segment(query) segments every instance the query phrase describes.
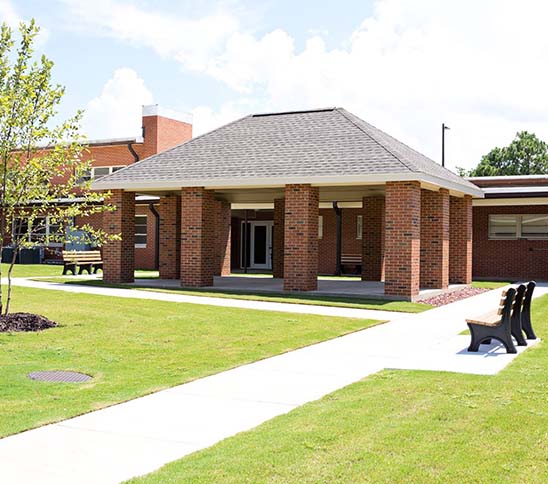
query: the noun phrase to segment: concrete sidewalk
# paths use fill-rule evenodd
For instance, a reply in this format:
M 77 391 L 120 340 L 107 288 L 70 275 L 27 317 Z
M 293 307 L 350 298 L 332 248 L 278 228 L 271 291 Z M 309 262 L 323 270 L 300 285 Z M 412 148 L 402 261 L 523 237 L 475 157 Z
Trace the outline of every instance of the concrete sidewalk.
M 75 483 L 114 483 L 152 471 L 164 464 L 211 445 L 236 433 L 250 429 L 261 423 L 386 368 L 440 370 L 490 375 L 498 372 L 517 356 L 504 353 L 500 346 L 482 346 L 482 351 L 474 355 L 465 351 L 470 338 L 458 334 L 466 328 L 464 317 L 484 308 L 497 306 L 501 290 L 496 290 L 420 314 L 403 315 L 385 324 L 247 365 L 102 410 L 0 440 L 0 482 Z M 547 294 L 548 287 L 540 285 L 536 291 L 536 296 Z
M 301 304 L 258 301 L 224 298 L 212 296 L 197 296 L 140 290 L 79 285 L 38 281 L 30 278 L 14 278 L 11 283 L 15 286 L 62 291 L 68 292 L 137 299 L 145 299 L 161 301 L 236 308 L 320 315 L 346 317 L 364 319 L 373 319 L 387 321 L 401 316 L 401 312 L 362 309 Z

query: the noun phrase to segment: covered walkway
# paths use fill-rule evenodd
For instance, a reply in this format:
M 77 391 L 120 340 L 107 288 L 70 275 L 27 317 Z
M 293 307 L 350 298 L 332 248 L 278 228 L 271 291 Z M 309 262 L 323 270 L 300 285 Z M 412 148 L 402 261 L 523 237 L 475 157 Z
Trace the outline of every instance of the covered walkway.
M 249 244 L 261 243 L 264 266 L 271 266 L 275 279 L 283 279 L 283 291 L 325 291 L 318 284 L 319 260 L 326 257 L 326 251 L 336 252 L 339 270 L 342 258 L 340 240 L 323 241 L 323 221 L 320 208 L 328 206 L 336 214 L 344 206 L 356 208 L 361 217 L 360 243 L 361 279 L 368 282 L 357 291 L 357 284 L 347 287 L 350 292 L 362 294 L 373 289 L 369 282 L 384 283 L 375 287 L 392 299 L 417 300 L 421 289 L 447 290 L 450 284 L 470 284 L 472 272 L 472 197 L 484 197 L 480 189 L 423 155 L 341 108 L 251 115 L 104 177 L 93 184 L 96 189 L 112 191 L 111 203 L 116 210 L 104 213 L 104 225 L 107 231 L 123 238 L 108 243 L 103 250 L 105 280 L 112 283 L 133 282 L 135 229 L 134 222 L 136 194 L 159 196 L 159 269 L 161 278 L 178 280 L 185 287 L 206 287 L 225 282 L 214 277 L 230 275 L 236 253 L 232 252 L 232 214 L 244 210 L 244 246 L 248 242 L 246 210 L 269 206 L 273 221 L 257 227 L 263 237 L 249 240 Z M 339 216 L 336 229 L 339 235 L 342 229 Z

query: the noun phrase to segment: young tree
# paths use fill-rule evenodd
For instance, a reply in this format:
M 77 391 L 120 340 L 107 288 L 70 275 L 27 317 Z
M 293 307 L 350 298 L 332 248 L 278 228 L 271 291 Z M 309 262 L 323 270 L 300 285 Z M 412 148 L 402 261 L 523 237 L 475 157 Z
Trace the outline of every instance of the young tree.
M 469 176 L 487 176 L 520 175 L 548 174 L 548 145 L 534 134 L 526 131 L 517 132 L 515 139 L 511 142 L 509 146 L 501 148 L 497 147 L 490 151 L 487 155 L 483 156 L 478 166 L 469 172 Z
M 22 248 L 29 248 L 46 245 L 53 242 L 64 243 L 76 218 L 84 218 L 94 213 L 113 209 L 102 200 L 109 195 L 90 191 L 90 181 L 85 181 L 91 162 L 82 160 L 86 149 L 83 138 L 78 134 L 82 112 L 78 112 L 74 117 L 55 125 L 55 117 L 65 89 L 53 84 L 51 76 L 53 63 L 43 55 L 39 60 L 34 59 L 32 47 L 39 30 L 34 21 L 20 25 L 20 39 L 16 50 L 13 32 L 6 24 L 2 24 L 0 35 L 0 247 L 13 246 L 13 256 L 8 263 L 7 295 L 0 284 L 0 315 L 9 313 L 11 297 L 11 275 L 18 251 Z M 87 225 L 78 228 L 98 245 L 107 240 L 107 233 Z M 0 278 L 3 276 L 0 264 Z

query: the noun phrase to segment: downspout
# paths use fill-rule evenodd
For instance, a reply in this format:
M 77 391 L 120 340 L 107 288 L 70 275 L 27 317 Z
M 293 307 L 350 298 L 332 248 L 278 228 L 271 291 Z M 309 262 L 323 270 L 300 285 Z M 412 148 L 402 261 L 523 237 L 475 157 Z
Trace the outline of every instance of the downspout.
M 155 218 L 155 253 L 154 264 L 155 270 L 159 270 L 159 265 L 160 243 L 159 245 L 160 237 L 160 215 L 156 209 L 153 202 L 149 202 L 149 209 Z M 128 142 L 127 146 L 134 159 L 135 162 L 141 161 L 139 156 L 133 147 L 133 142 Z M 143 130 L 144 133 L 144 127 Z
M 134 158 L 134 161 L 137 162 L 140 160 L 139 156 L 136 152 L 133 147 L 133 143 L 129 141 L 127 145 L 128 149 Z
M 338 202 L 334 200 L 333 205 L 333 209 L 335 210 L 336 218 L 336 268 L 335 275 L 340 276 L 342 272 L 341 266 L 342 248 L 342 209 L 338 206 Z

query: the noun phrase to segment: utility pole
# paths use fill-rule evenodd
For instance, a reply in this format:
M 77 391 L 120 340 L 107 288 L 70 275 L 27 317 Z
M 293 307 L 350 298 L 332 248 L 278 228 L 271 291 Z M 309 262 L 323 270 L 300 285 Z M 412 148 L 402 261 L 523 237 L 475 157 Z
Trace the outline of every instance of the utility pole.
M 449 127 L 444 124 L 446 123 L 442 123 L 442 166 L 445 167 L 445 131 L 450 129 Z

